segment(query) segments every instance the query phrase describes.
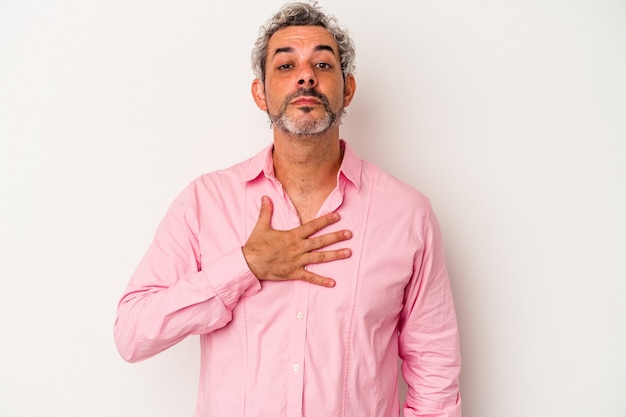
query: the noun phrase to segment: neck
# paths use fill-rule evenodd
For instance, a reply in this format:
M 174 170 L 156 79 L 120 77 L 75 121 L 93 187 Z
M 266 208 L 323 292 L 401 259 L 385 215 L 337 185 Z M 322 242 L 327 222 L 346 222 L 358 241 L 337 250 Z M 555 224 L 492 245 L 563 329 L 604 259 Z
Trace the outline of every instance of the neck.
M 275 175 L 284 185 L 295 180 L 307 182 L 312 185 L 319 182 L 325 182 L 324 178 L 331 176 L 334 180 L 341 164 L 341 152 L 338 134 L 334 135 L 332 133 L 327 135 L 307 137 L 296 137 L 275 132 L 274 139 L 274 149 L 273 158 Z
M 276 178 L 280 181 L 300 215 L 301 221 L 305 222 L 313 218 L 326 198 L 335 187 L 337 174 L 341 165 L 342 155 L 338 133 L 338 129 L 332 129 L 327 134 L 313 137 L 294 137 L 275 130 L 273 161 Z

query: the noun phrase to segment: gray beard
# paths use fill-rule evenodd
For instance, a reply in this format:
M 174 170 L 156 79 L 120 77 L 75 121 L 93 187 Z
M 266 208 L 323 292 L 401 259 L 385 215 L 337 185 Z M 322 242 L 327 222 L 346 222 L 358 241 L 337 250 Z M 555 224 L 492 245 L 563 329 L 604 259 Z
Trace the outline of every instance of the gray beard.
M 278 114 L 271 114 L 268 110 L 268 115 L 273 125 L 285 133 L 295 136 L 311 136 L 323 134 L 339 122 L 343 109 L 338 113 L 333 112 L 325 95 L 309 90 L 299 90 L 299 91 L 285 98 L 279 110 Z M 287 115 L 286 113 L 289 103 L 299 96 L 312 96 L 318 98 L 324 107 L 325 113 L 322 119 L 313 121 L 309 120 L 298 120 Z M 311 112 L 313 108 L 307 107 L 299 109 L 305 113 Z
M 322 119 L 318 120 L 295 120 L 283 113 L 276 116 L 270 115 L 273 124 L 279 129 L 285 133 L 295 136 L 308 136 L 319 135 L 329 130 L 335 123 L 336 119 L 333 114 L 327 111 Z

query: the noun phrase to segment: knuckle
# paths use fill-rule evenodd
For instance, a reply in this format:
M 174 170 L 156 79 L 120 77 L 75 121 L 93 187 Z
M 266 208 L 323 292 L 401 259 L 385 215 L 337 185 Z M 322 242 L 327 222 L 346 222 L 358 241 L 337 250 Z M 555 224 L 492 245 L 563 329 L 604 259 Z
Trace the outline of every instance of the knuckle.
M 307 282 L 312 283 L 315 281 L 315 277 L 312 274 L 306 273 L 306 271 L 304 271 L 305 273 L 302 274 L 301 279 L 302 280 Z

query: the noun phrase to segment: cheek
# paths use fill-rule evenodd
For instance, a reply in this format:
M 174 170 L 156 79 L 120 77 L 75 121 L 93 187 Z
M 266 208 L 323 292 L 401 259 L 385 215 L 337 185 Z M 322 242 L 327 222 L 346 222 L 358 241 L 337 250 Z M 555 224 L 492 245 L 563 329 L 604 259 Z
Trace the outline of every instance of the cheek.
M 345 91 L 343 82 L 338 83 L 335 81 L 330 89 L 321 92 L 326 95 L 330 103 L 333 108 L 342 107 L 345 102 Z
M 279 97 L 272 95 L 268 94 L 267 96 L 266 94 L 266 111 L 268 111 L 273 114 L 276 114 L 280 109 L 282 105 L 282 101 Z
M 282 95 L 277 92 L 282 90 L 274 85 L 274 86 L 267 85 L 265 92 L 265 99 L 266 103 L 270 110 L 278 109 L 282 104 L 283 100 L 285 99 L 285 95 Z

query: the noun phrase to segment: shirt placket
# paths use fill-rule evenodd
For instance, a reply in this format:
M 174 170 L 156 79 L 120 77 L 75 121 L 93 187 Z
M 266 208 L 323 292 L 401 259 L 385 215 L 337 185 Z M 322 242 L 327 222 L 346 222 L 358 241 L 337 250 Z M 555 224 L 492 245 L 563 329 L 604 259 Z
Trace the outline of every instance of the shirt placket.
M 287 374 L 288 385 L 287 400 L 287 417 L 299 417 L 303 416 L 303 400 L 305 364 L 304 360 L 307 328 L 308 303 L 310 284 L 302 281 L 293 281 L 292 292 L 289 315 L 288 319 L 290 323 L 289 363 L 285 365 L 285 371 Z M 295 208 L 285 193 L 283 195 L 289 211 L 287 222 L 290 224 L 290 228 L 294 228 L 300 226 L 300 220 Z
M 287 401 L 287 417 L 301 417 L 303 408 L 304 379 L 306 363 L 304 362 L 307 327 L 308 305 L 308 297 L 311 284 L 304 282 L 294 282 L 294 294 L 292 308 L 290 312 L 292 324 L 291 329 L 291 339 L 289 356 L 290 360 L 286 372 L 289 373 L 289 385 Z

